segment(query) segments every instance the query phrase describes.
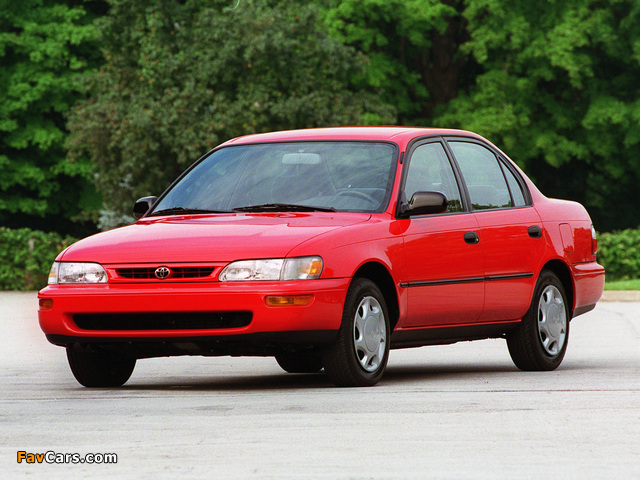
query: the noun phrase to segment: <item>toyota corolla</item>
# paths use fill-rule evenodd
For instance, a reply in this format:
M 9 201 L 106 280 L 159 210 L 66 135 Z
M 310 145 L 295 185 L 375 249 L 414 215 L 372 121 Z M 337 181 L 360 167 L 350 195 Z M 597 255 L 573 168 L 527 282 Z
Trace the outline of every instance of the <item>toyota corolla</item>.
M 339 386 L 371 386 L 381 380 L 391 349 L 503 337 L 515 365 L 522 370 L 551 371 L 560 365 L 568 345 L 570 321 L 593 308 L 603 292 L 604 270 L 596 261 L 597 239 L 589 215 L 579 203 L 547 198 L 499 148 L 474 133 L 455 130 L 390 127 L 353 127 L 291 131 L 252 135 L 228 141 L 200 158 L 159 197 L 144 197 L 134 204 L 135 223 L 83 239 L 63 251 L 52 266 L 48 286 L 39 292 L 39 322 L 50 343 L 65 347 L 70 367 L 78 382 L 88 387 L 115 387 L 127 382 L 139 358 L 185 355 L 236 355 L 273 356 L 285 371 L 299 373 L 324 372 L 330 381 Z

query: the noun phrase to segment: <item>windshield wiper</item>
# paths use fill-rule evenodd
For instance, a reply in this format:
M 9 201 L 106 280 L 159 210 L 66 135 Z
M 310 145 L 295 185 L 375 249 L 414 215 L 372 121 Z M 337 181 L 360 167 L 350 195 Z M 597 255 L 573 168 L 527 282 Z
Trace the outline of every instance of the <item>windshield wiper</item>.
M 313 212 L 337 212 L 333 207 L 320 207 L 294 204 L 274 203 L 266 203 L 268 204 L 262 204 L 232 208 L 233 211 L 242 212 Z
M 230 211 L 216 210 L 210 210 L 193 208 L 177 207 L 173 207 L 152 212 L 149 216 L 173 215 L 190 214 L 202 214 L 225 213 L 231 213 Z

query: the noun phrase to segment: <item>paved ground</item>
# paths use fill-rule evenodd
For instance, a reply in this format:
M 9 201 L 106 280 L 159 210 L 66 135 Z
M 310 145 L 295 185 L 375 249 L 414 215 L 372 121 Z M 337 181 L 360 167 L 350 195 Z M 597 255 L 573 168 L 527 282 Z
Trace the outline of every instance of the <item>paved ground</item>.
M 69 373 L 63 349 L 47 344 L 37 325 L 35 293 L 0 293 L 0 366 L 0 478 L 91 478 L 150 479 L 167 478 L 372 479 L 385 478 L 488 479 L 640 479 L 640 303 L 602 302 L 595 311 L 573 321 L 568 354 L 559 370 L 548 373 L 522 373 L 513 368 L 503 341 L 494 340 L 392 352 L 387 373 L 379 385 L 369 389 L 337 389 L 328 384 L 321 375 L 292 375 L 283 373 L 272 359 L 189 357 L 140 361 L 130 381 L 121 389 L 90 390 L 80 387 Z M 34 454 L 63 454 L 116 453 L 118 464 L 30 464 L 17 462 L 18 451 Z

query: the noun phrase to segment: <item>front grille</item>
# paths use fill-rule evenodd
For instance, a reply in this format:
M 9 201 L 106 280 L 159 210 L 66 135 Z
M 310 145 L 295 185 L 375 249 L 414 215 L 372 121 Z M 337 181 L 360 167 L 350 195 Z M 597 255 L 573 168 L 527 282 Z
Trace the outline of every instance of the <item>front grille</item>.
M 252 319 L 252 312 L 246 311 L 239 311 L 235 312 L 212 312 L 190 313 L 135 313 L 113 314 L 76 314 L 72 316 L 76 325 L 83 330 L 99 331 L 168 330 L 230 329 L 248 326 Z
M 216 267 L 197 267 L 169 267 L 170 273 L 166 278 L 171 279 L 200 278 L 211 276 Z M 116 271 L 117 275 L 122 278 L 133 279 L 157 279 L 155 274 L 157 267 L 137 267 L 135 268 L 117 268 Z

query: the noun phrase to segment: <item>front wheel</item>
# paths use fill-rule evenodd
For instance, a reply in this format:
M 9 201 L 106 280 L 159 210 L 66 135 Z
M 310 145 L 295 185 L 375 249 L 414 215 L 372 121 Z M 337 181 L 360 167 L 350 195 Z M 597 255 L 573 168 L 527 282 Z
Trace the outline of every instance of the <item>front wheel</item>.
M 351 285 L 346 296 L 341 325 L 336 342 L 324 351 L 323 360 L 325 371 L 330 380 L 338 386 L 371 386 L 376 384 L 382 376 L 388 360 L 390 338 L 389 315 L 384 297 L 376 284 L 370 280 L 362 278 L 355 278 Z
M 556 369 L 563 360 L 567 348 L 569 332 L 570 312 L 565 292 L 561 282 L 553 272 L 544 270 L 541 274 L 536 285 L 531 305 L 518 328 L 507 336 L 507 344 L 512 360 L 519 369 L 526 371 L 548 371 Z
M 67 357 L 72 372 L 77 381 L 82 385 L 86 387 L 101 388 L 122 386 L 130 377 L 135 367 L 136 359 L 128 357 L 123 357 L 111 352 L 101 352 L 85 351 L 73 346 L 67 346 Z

